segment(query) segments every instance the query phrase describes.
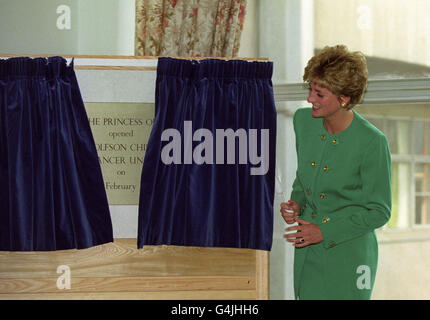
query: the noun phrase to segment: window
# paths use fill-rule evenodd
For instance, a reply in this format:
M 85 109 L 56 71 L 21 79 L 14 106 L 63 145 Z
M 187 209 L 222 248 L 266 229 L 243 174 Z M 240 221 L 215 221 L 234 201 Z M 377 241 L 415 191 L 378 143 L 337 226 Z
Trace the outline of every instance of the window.
M 365 105 L 357 107 L 357 111 L 370 121 L 386 135 L 388 140 L 392 158 L 392 179 L 393 205 L 391 218 L 385 228 L 395 229 L 410 228 L 420 226 L 430 226 L 430 104 L 395 104 L 393 105 Z

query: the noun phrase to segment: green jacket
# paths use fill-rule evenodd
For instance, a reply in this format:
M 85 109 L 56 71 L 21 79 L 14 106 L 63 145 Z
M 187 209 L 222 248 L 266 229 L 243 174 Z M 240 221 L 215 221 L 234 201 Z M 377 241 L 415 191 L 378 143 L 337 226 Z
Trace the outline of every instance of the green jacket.
M 310 108 L 303 108 L 296 111 L 294 121 L 298 167 L 290 198 L 301 205 L 301 219 L 317 224 L 321 229 L 324 239 L 321 243 L 295 249 L 294 274 L 295 296 L 299 299 L 370 299 L 376 273 L 378 253 L 377 239 L 374 230 L 384 225 L 390 219 L 391 205 L 391 159 L 387 140 L 383 133 L 354 111 L 354 119 L 348 128 L 337 134 L 331 134 L 323 127 L 323 119 L 312 117 Z

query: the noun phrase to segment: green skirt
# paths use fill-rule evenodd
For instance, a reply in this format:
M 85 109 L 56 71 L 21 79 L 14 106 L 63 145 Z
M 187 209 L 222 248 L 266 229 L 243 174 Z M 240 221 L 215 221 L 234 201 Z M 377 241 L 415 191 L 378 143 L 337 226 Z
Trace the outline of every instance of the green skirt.
M 373 288 L 377 269 L 378 251 L 376 236 L 374 232 L 369 232 L 364 235 L 351 240 L 328 249 L 323 247 L 322 243 L 312 245 L 302 248 L 295 248 L 294 275 L 294 287 L 296 299 L 305 300 L 370 300 Z

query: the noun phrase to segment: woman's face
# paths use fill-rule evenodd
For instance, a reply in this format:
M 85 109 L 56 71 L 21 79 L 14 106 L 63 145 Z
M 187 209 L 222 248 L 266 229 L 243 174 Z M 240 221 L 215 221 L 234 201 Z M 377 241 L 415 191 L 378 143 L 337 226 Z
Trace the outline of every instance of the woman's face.
M 339 97 L 326 88 L 320 86 L 317 79 L 313 80 L 309 83 L 309 94 L 307 100 L 312 106 L 312 116 L 315 118 L 328 118 L 333 115 L 337 112 L 342 109 Z

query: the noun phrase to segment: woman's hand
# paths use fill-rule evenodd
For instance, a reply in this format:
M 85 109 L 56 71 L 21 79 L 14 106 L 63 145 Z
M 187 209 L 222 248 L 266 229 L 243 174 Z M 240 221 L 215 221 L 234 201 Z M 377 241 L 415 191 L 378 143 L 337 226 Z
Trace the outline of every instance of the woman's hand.
M 296 248 L 300 248 L 323 241 L 323 236 L 319 226 L 313 223 L 299 219 L 295 220 L 300 224 L 297 226 L 293 226 L 286 229 L 287 232 L 297 230 L 297 232 L 289 233 L 285 234 L 284 237 L 288 242 L 292 242 Z
M 287 224 L 291 224 L 295 223 L 298 215 L 300 211 L 300 206 L 297 202 L 293 200 L 289 200 L 289 201 L 285 203 L 281 203 L 281 207 L 280 211 L 282 215 L 283 218 Z

